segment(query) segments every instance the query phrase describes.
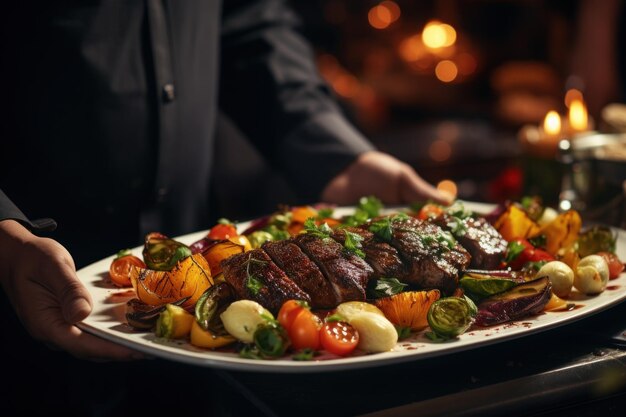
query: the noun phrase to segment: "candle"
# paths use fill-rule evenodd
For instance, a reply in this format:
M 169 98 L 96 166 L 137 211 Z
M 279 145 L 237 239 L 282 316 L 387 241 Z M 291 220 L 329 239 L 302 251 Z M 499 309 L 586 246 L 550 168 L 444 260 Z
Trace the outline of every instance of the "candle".
M 552 110 L 547 113 L 544 119 L 542 126 L 529 125 L 523 126 L 519 133 L 519 138 L 523 147 L 529 155 L 550 159 L 555 157 L 557 152 L 558 142 L 563 138 L 563 133 L 561 117 L 556 111 Z

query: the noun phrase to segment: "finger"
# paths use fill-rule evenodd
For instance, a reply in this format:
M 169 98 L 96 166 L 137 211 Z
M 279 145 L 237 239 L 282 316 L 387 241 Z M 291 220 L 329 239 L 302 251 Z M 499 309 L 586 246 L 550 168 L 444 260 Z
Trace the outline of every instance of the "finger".
M 32 278 L 34 283 L 42 285 L 48 289 L 56 298 L 61 307 L 61 312 L 67 323 L 73 324 L 82 320 L 88 316 L 92 309 L 92 302 L 90 294 L 80 281 L 73 267 L 73 263 L 64 259 L 49 267 L 44 271 L 40 271 L 39 276 Z
M 404 170 L 400 182 L 400 199 L 405 203 L 411 203 L 422 200 L 431 200 L 437 203 L 448 205 L 452 203 L 453 197 L 450 193 L 444 192 L 436 188 L 419 176 L 413 169 L 409 168 L 410 169 Z

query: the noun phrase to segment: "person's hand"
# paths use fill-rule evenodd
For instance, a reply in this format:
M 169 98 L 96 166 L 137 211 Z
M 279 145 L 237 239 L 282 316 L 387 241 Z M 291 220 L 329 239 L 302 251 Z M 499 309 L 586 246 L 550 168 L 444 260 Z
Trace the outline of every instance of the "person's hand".
M 112 343 L 82 331 L 74 325 L 88 316 L 92 308 L 91 296 L 77 277 L 73 259 L 66 249 L 56 241 L 48 238 L 37 237 L 17 222 L 12 220 L 2 220 L 0 224 L 0 282 L 21 322 L 34 339 L 38 340 L 56 349 L 62 349 L 79 358 L 97 360 L 126 360 L 140 358 L 141 354 L 125 347 Z
M 442 204 L 450 204 L 454 197 L 449 194 L 438 190 L 419 176 L 412 167 L 387 154 L 376 151 L 370 151 L 360 155 L 354 162 L 327 184 L 322 193 L 322 200 L 326 202 L 347 205 L 356 203 L 361 196 L 374 195 L 387 204 L 408 204 L 423 200 L 430 200 Z

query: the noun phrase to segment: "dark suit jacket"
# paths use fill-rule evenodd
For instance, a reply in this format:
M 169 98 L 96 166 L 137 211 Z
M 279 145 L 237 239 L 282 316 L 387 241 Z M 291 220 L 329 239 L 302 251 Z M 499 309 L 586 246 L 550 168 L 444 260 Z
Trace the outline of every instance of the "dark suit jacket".
M 55 236 L 73 252 L 89 249 L 89 260 L 111 254 L 123 245 L 138 244 L 145 233 L 155 230 L 172 236 L 207 227 L 216 117 L 218 109 L 231 118 L 271 163 L 286 174 L 305 201 L 315 201 L 325 183 L 371 145 L 345 120 L 316 71 L 310 47 L 295 29 L 299 21 L 281 1 L 154 0 L 94 1 L 43 2 L 39 7 L 17 5 L 6 11 L 3 28 L 3 100 L 9 108 L 1 127 L 0 188 L 27 216 L 21 216 L 10 200 L 0 194 L 0 219 L 51 217 L 59 223 Z

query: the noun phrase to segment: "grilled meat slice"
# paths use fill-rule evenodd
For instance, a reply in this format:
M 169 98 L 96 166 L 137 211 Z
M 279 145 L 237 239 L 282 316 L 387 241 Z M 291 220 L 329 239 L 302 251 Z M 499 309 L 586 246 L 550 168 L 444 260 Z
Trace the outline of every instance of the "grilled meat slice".
M 293 299 L 304 300 L 311 303 L 310 296 L 296 284 L 280 269 L 262 249 L 254 249 L 254 250 L 235 255 L 222 261 L 224 278 L 234 289 L 239 298 L 254 300 L 275 314 L 286 300 Z
M 314 261 L 330 282 L 337 296 L 338 303 L 357 300 L 365 300 L 367 284 L 374 272 L 371 266 L 358 256 L 346 252 L 341 244 L 330 238 L 322 239 L 306 234 L 302 234 L 293 238 L 293 242 L 299 246 L 305 254 Z
M 463 219 L 458 219 L 446 215 L 436 217 L 433 221 L 443 228 L 451 231 L 459 242 L 471 255 L 471 263 L 469 267 L 483 270 L 496 269 L 499 267 L 506 253 L 507 247 L 507 243 L 497 230 L 484 218 L 479 218 L 475 219 L 470 217 Z M 457 224 L 460 220 L 461 224 Z
M 409 272 L 403 281 L 427 289 L 434 288 L 439 289 L 446 294 L 452 294 L 458 283 L 458 275 L 460 270 L 466 269 L 470 262 L 470 254 L 458 242 L 447 238 L 448 233 L 435 224 L 411 217 L 395 222 L 392 231 L 392 238 L 390 244 L 398 250 L 402 258 L 409 266 Z
M 385 242 L 376 239 L 373 233 L 363 228 L 358 228 L 348 227 L 344 229 L 339 229 L 334 232 L 332 237 L 340 243 L 343 244 L 345 240 L 345 230 L 355 233 L 363 238 L 362 244 L 362 249 L 366 256 L 365 261 L 373 268 L 374 272 L 372 278 L 389 277 L 397 278 L 402 282 L 408 273 L 408 269 L 401 259 L 397 249 Z
M 282 269 L 292 281 L 296 283 L 302 290 L 309 294 L 312 308 L 329 309 L 335 307 L 339 304 L 338 298 L 330 282 L 322 273 L 316 264 L 306 255 L 302 251 L 297 245 L 288 240 L 268 242 L 261 247 L 268 254 L 278 267 Z

